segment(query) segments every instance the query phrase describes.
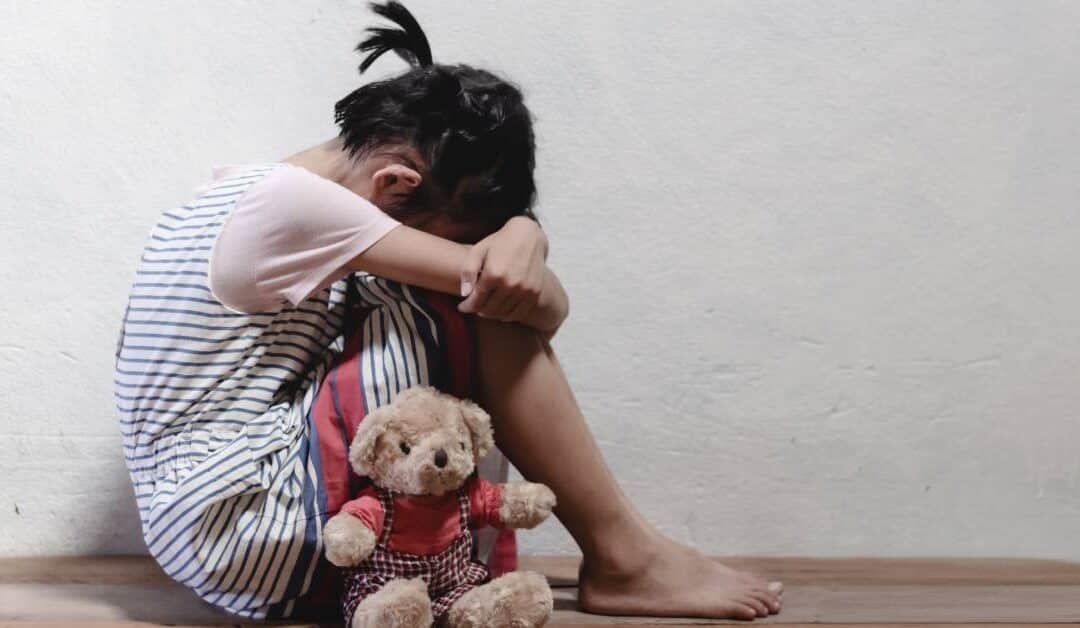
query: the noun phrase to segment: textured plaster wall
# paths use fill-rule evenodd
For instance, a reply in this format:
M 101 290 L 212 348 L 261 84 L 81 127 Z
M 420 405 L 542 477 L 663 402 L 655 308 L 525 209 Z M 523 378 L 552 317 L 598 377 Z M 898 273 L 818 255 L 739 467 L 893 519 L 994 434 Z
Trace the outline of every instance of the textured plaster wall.
M 519 2 L 413 0 L 439 60 L 471 62 L 502 71 L 522 83 L 537 117 L 542 216 L 553 240 L 552 261 L 573 296 L 573 315 L 556 344 L 605 454 L 636 503 L 667 532 L 716 553 L 828 555 L 1011 555 L 1080 559 L 1080 419 L 1080 202 L 1080 2 L 958 2 Z M 278 159 L 333 134 L 331 103 L 358 84 L 352 48 L 368 18 L 361 1 L 7 2 L 0 3 L 0 225 L 0 554 L 142 551 L 111 400 L 111 350 L 139 249 L 157 213 L 183 200 L 216 163 Z M 572 551 L 567 534 L 551 523 L 523 538 L 527 552 Z

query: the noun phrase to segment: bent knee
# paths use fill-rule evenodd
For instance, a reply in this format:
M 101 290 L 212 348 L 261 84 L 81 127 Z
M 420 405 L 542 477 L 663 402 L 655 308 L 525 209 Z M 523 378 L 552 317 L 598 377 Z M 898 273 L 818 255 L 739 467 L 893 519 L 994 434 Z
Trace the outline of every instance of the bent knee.
M 481 352 L 509 350 L 519 355 L 529 353 L 550 351 L 550 345 L 540 332 L 536 330 L 518 323 L 510 323 L 489 319 L 474 317 L 478 347 Z

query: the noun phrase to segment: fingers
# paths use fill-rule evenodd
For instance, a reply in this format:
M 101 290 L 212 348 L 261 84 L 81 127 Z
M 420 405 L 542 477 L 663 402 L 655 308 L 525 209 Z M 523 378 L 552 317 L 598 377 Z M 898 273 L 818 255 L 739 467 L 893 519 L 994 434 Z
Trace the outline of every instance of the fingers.
M 525 319 L 528 314 L 537 306 L 539 299 L 539 294 L 527 294 L 519 300 L 517 304 L 506 316 L 505 320 L 519 322 Z
M 489 282 L 481 282 L 481 273 L 487 261 L 488 246 L 485 242 L 480 242 L 469 249 L 460 274 L 461 282 L 461 295 L 466 297 L 458 306 L 459 311 L 466 313 L 475 313 L 481 308 L 490 294 L 492 287 Z
M 546 267 L 542 264 L 535 264 L 507 256 L 505 252 L 482 240 L 468 251 L 460 273 L 461 294 L 466 298 L 458 305 L 458 311 L 505 322 L 522 322 L 538 306 L 546 275 Z
M 518 297 L 513 290 L 498 280 L 493 280 L 494 287 L 489 297 L 482 307 L 477 312 L 479 316 L 499 320 L 503 320 L 508 313 L 517 303 Z M 485 283 L 485 278 L 482 274 L 481 279 L 481 283 Z
M 492 288 L 489 296 L 482 306 L 477 310 L 479 316 L 507 322 L 522 322 L 538 304 L 540 296 L 540 290 L 530 285 L 519 283 L 514 280 L 509 280 L 496 278 L 491 280 Z M 485 286 L 488 282 L 483 273 L 480 278 L 480 285 Z
M 542 301 L 540 295 L 545 286 L 547 270 L 544 261 L 547 251 L 547 238 L 534 221 L 523 217 L 509 221 L 497 231 L 472 247 L 467 254 L 460 273 L 461 295 L 466 298 L 458 305 L 459 311 L 506 322 L 525 322 Z
M 474 313 L 482 317 L 508 322 L 521 322 L 536 307 L 539 301 L 541 289 L 519 275 L 518 269 L 504 269 L 489 259 L 485 259 L 483 267 L 466 299 L 459 304 L 458 309 L 464 313 Z M 467 280 L 463 272 L 463 287 Z M 471 284 L 472 275 L 469 279 Z
M 466 299 L 459 303 L 458 310 L 463 313 L 477 313 L 484 307 L 487 301 L 491 296 L 494 289 L 490 281 L 484 281 L 482 277 L 471 287 L 471 291 Z
M 461 296 L 468 297 L 472 294 L 477 285 L 480 274 L 484 266 L 488 250 L 488 246 L 484 242 L 480 242 L 470 248 L 468 252 L 460 273 L 461 289 Z

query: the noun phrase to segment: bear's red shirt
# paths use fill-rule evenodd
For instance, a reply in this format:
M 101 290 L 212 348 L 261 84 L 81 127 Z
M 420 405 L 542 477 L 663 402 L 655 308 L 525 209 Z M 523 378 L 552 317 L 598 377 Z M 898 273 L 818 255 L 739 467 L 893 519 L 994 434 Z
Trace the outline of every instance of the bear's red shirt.
M 406 553 L 424 555 L 436 554 L 447 548 L 460 533 L 460 511 L 457 491 L 451 491 L 441 496 L 427 495 L 422 496 L 394 494 L 393 499 L 394 522 L 387 544 L 390 549 Z M 498 512 L 501 498 L 501 487 L 473 475 L 464 486 L 469 502 L 469 523 L 472 528 L 478 528 L 488 525 L 501 529 Z M 379 537 L 383 530 L 385 513 L 373 486 L 368 486 L 354 499 L 345 503 L 341 510 L 358 518 Z

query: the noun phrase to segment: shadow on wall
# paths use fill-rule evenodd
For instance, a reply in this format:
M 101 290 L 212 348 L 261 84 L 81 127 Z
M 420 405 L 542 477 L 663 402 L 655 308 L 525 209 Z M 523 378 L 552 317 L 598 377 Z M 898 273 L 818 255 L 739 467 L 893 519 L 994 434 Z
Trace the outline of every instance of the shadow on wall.
M 105 480 L 107 486 L 100 495 L 100 499 L 89 502 L 86 508 L 80 512 L 78 529 L 91 535 L 78 544 L 79 554 L 92 555 L 119 554 L 147 554 L 132 485 L 127 472 L 120 463 L 120 469 L 110 468 Z

